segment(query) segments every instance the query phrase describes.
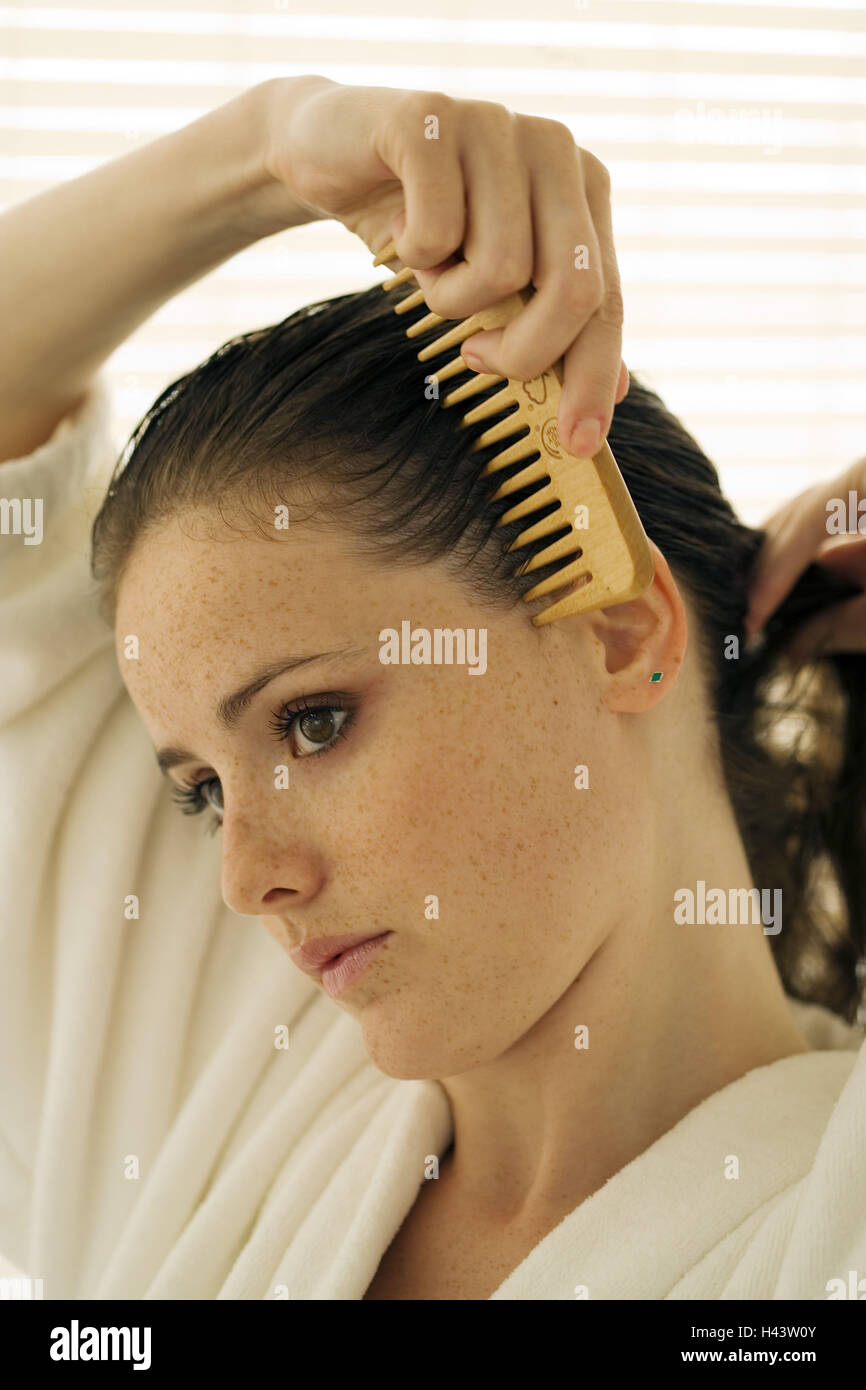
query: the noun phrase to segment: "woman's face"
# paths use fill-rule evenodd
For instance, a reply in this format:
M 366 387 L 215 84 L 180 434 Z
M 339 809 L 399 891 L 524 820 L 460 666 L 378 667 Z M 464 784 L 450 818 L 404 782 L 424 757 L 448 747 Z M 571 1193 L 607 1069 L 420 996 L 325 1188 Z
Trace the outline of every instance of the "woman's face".
M 612 928 L 633 915 L 646 879 L 651 811 L 639 721 L 609 709 L 609 657 L 586 615 L 536 629 L 526 603 L 503 617 L 483 608 L 438 566 L 388 570 L 351 556 L 347 539 L 293 528 L 277 541 L 230 532 L 218 518 L 186 515 L 163 524 L 138 542 L 120 589 L 116 629 L 119 668 L 155 746 L 190 750 L 167 775 L 178 785 L 206 784 L 202 825 L 221 817 L 223 897 L 234 912 L 259 918 L 284 950 L 328 935 L 393 933 L 364 974 L 336 1003 L 360 1022 L 371 1059 L 384 1073 L 401 1078 L 443 1078 L 495 1059 L 522 1037 L 566 991 Z M 474 640 L 486 630 L 486 671 L 471 675 L 469 664 L 382 664 L 380 634 L 406 622 L 417 630 L 462 629 Z M 220 701 L 265 669 L 290 659 L 350 648 L 360 655 L 310 663 L 277 676 L 251 697 L 230 729 L 216 717 Z M 296 717 L 287 734 L 272 727 L 298 700 L 331 713 Z M 575 786 L 578 764 L 588 767 L 589 786 Z M 138 659 L 127 658 L 129 636 L 137 637 Z

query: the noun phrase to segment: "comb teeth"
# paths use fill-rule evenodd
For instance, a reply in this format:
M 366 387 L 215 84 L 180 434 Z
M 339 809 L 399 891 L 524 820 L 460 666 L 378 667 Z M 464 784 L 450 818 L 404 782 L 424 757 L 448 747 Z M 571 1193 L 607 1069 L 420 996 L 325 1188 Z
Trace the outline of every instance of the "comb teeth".
M 451 392 L 442 401 L 442 405 L 447 408 L 460 403 L 485 390 L 501 378 L 493 374 L 476 373 L 473 379 Z M 462 363 L 463 358 L 457 358 L 457 362 Z
M 509 414 L 483 432 L 473 443 L 473 452 L 501 442 L 506 446 L 485 464 L 482 477 L 523 461 L 524 467 L 502 482 L 491 500 L 499 500 L 533 485 L 532 493 L 500 516 L 498 526 L 531 517 L 535 518 L 508 547 L 508 553 L 547 539 L 548 543 L 518 569 L 520 575 L 555 563 L 560 567 L 522 596 L 527 603 L 563 589 L 566 595 L 531 617 L 536 627 L 576 613 L 625 602 L 646 590 L 654 575 L 654 561 L 646 534 L 615 460 L 605 440 L 593 458 L 578 458 L 563 448 L 556 429 L 561 395 L 560 363 L 527 383 L 488 373 L 474 373 L 459 353 L 427 379 L 440 385 L 458 374 L 472 372 L 470 379 L 441 400 L 446 409 L 460 406 L 499 382 L 501 389 L 464 413 L 456 426 L 464 428 L 509 410 Z M 533 295 L 529 288 L 514 294 L 456 324 L 418 352 L 417 360 L 424 363 L 459 345 L 476 332 L 508 325 Z M 410 340 L 449 321 L 430 311 L 405 330 Z M 395 304 L 395 313 L 402 314 L 426 305 L 420 289 Z M 381 285 L 386 292 L 416 279 L 407 266 Z M 374 267 L 399 257 L 392 239 L 375 256 Z M 587 525 L 574 525 L 578 512 L 589 519 Z M 550 513 L 538 519 L 535 514 L 547 506 Z

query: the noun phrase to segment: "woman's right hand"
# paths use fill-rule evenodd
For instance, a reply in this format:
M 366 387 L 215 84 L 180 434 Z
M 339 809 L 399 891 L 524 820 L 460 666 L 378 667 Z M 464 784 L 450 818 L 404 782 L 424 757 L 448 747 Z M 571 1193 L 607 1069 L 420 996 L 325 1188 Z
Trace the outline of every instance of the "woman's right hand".
M 595 156 L 577 146 L 567 127 L 555 120 L 518 114 L 490 101 L 456 99 L 436 91 L 346 86 L 314 75 L 273 81 L 267 125 L 267 169 L 309 212 L 340 221 L 375 253 L 393 236 L 401 266 L 411 266 L 431 310 L 447 319 L 463 318 L 532 283 L 536 293 L 507 328 L 468 337 L 461 351 L 477 348 L 478 367 L 512 379 L 530 380 L 564 357 L 559 433 L 565 447 L 582 456 L 595 453 L 610 426 L 614 406 L 628 391 L 628 373 L 621 359 L 622 311 L 619 273 L 613 245 L 608 172 Z

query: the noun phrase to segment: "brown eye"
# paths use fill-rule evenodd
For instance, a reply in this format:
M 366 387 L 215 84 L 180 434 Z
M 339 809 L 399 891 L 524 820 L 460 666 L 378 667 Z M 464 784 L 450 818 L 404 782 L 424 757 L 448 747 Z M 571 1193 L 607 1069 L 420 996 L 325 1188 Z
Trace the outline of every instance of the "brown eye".
M 295 745 L 296 756 L 301 759 L 312 756 L 319 756 L 331 750 L 339 738 L 344 737 L 354 718 L 353 706 L 347 704 L 315 704 L 301 701 L 291 706 L 284 706 L 281 712 L 273 717 L 270 727 L 281 741 L 292 741 Z
M 332 710 L 323 709 L 319 712 L 306 712 L 298 719 L 298 728 L 304 737 L 315 743 L 324 743 L 329 741 L 336 731 L 334 727 L 335 722 Z
M 336 710 L 331 707 L 323 707 L 299 713 L 296 712 L 293 719 L 299 740 L 305 740 L 308 746 L 305 748 L 302 743 L 299 750 L 300 756 L 310 756 L 328 749 L 339 735 L 343 725 L 348 717 L 348 711 Z
M 312 704 L 303 699 L 292 706 L 287 705 L 272 716 L 269 726 L 280 743 L 291 741 L 298 725 L 298 737 L 306 740 L 311 746 L 297 755 L 301 760 L 315 756 L 321 756 L 333 749 L 340 738 L 346 737 L 349 729 L 354 723 L 357 705 L 351 696 L 338 695 L 332 692 L 330 697 L 319 696 L 320 701 L 331 697 L 336 702 L 332 704 Z M 210 825 L 211 834 L 221 827 L 224 808 L 222 784 L 218 778 L 212 777 L 200 781 L 191 787 L 173 786 L 172 795 L 184 814 L 195 815 L 209 807 L 213 812 Z

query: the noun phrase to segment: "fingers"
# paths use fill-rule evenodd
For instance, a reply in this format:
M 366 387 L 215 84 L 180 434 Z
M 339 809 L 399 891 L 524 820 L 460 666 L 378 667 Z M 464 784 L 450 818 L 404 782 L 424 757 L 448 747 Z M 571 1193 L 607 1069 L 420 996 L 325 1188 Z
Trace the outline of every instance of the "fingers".
M 814 557 L 819 545 L 827 537 L 824 489 L 812 487 L 791 500 L 765 523 L 766 536 L 755 563 L 749 587 L 749 598 L 745 626 L 749 634 L 756 632 L 779 604 Z
M 608 176 L 602 165 L 603 174 L 590 167 L 586 173 L 587 197 L 600 247 L 604 285 L 602 301 L 565 355 L 559 430 L 560 436 L 575 454 L 594 455 L 609 430 L 614 407 L 628 391 L 627 371 L 625 390 L 621 390 L 624 367 L 621 358 L 623 311 L 619 272 L 613 244 Z
M 866 651 L 866 593 L 841 602 L 805 621 L 798 629 L 794 639 L 784 651 L 788 659 L 798 664 L 820 654 L 838 651 Z M 849 536 L 826 539 L 815 559 L 824 567 L 848 579 L 853 583 L 866 586 L 866 536 Z
M 785 649 L 784 655 L 796 665 L 815 657 L 833 652 L 866 651 L 866 593 L 844 601 L 829 608 L 809 619 L 798 629 L 794 639 Z
M 621 360 L 622 314 L 619 274 L 613 246 L 607 169 L 592 155 L 578 147 L 565 124 L 544 118 L 518 116 L 493 101 L 455 102 L 439 93 L 407 93 L 399 115 L 412 131 L 394 139 L 404 150 L 382 149 L 382 157 L 398 174 L 406 189 L 406 218 L 393 221 L 394 238 L 401 263 L 412 267 L 429 308 L 444 318 L 465 318 L 531 283 L 536 293 L 505 328 L 472 335 L 463 343 L 462 356 L 473 369 L 527 381 L 563 359 L 559 433 L 565 447 L 576 453 L 594 454 L 608 429 L 614 406 L 628 392 L 628 374 Z M 422 116 L 429 122 L 431 107 L 438 113 L 437 139 L 424 141 Z M 462 260 L 453 254 L 462 243 Z
M 584 187 L 580 153 L 567 128 L 556 123 L 540 121 L 525 125 L 519 134 L 520 155 L 529 175 L 532 229 L 536 240 L 530 250 L 530 271 L 535 294 L 523 310 L 503 329 L 468 339 L 464 346 L 477 349 L 490 369 L 523 381 L 538 375 L 563 356 L 603 299 L 604 287 L 601 258 Z M 575 270 L 575 246 L 587 246 L 589 266 Z
M 615 395 L 615 404 L 619 404 L 625 397 L 628 393 L 630 385 L 630 378 L 627 366 L 623 360 L 620 365 L 617 388 Z
M 568 129 L 555 122 L 534 122 L 522 131 L 521 146 L 531 177 L 532 217 L 535 239 L 532 281 L 537 292 L 519 315 L 502 330 L 472 336 L 464 345 L 464 352 L 482 349 L 481 365 L 501 375 L 523 380 L 539 375 L 560 358 L 564 358 L 559 433 L 565 447 L 578 454 L 594 454 L 608 430 L 620 377 L 621 323 L 619 280 L 610 234 L 609 181 L 604 165 L 576 147 Z M 594 220 L 594 210 L 599 211 L 600 229 Z M 607 245 L 600 245 L 599 230 Z
M 395 217 L 392 227 L 397 254 L 402 265 L 423 269 L 438 265 L 459 248 L 465 236 L 465 189 L 458 142 L 459 117 L 455 111 L 456 103 L 445 94 L 413 91 L 402 93 L 398 108 L 382 130 L 380 156 L 401 181 L 404 198 L 404 215 Z M 433 130 L 437 138 L 428 138 Z
M 803 570 L 814 560 L 836 567 L 858 579 L 858 568 L 863 553 L 855 532 L 852 539 L 838 544 L 828 530 L 828 503 L 837 498 L 847 503 L 849 490 L 862 490 L 866 481 L 866 460 L 861 459 L 834 479 L 808 488 L 786 503 L 765 522 L 766 537 L 757 557 L 750 582 L 746 629 L 751 634 L 758 630 L 790 590 Z M 842 555 L 842 550 L 850 548 L 849 553 Z
M 866 589 L 866 536 L 850 534 L 846 536 L 828 538 L 815 558 L 824 567 L 830 569 L 854 583 L 863 585 Z
M 460 158 L 464 174 L 467 204 L 463 259 L 416 275 L 430 310 L 446 318 L 463 319 L 529 284 L 533 270 L 533 235 L 530 198 L 530 176 L 515 137 L 517 118 L 505 107 L 489 102 L 469 102 L 471 120 L 461 114 Z

